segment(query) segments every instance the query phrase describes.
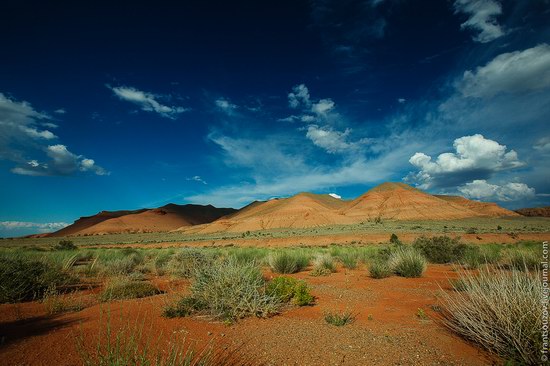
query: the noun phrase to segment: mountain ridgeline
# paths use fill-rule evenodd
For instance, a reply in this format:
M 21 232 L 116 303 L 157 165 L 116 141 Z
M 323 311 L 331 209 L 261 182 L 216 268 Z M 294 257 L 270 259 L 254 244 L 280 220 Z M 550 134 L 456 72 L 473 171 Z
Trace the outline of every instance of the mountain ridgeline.
M 432 195 L 402 183 L 383 183 L 351 201 L 344 201 L 325 194 L 300 193 L 288 198 L 279 198 L 266 201 L 255 201 L 239 210 L 228 208 L 218 208 L 211 206 L 170 204 L 159 208 L 128 211 L 101 212 L 93 216 L 80 218 L 73 224 L 48 236 L 97 235 L 115 233 L 156 232 L 180 231 L 188 233 L 240 232 L 281 228 L 303 228 L 324 226 L 353 224 L 378 218 L 388 220 L 450 220 L 477 217 L 491 217 L 520 216 L 516 212 L 508 210 L 492 203 L 474 201 L 458 196 Z

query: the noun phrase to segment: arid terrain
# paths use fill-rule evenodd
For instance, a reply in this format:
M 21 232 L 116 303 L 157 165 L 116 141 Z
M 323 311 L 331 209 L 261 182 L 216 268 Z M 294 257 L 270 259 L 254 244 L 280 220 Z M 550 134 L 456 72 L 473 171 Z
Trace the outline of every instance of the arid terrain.
M 515 352 L 504 354 L 475 337 L 458 331 L 451 324 L 461 318 L 452 312 L 453 299 L 464 301 L 462 289 L 456 284 L 485 271 L 531 273 L 539 270 L 542 242 L 550 239 L 550 219 L 523 216 L 490 203 L 482 203 L 455 196 L 433 196 L 402 184 L 387 183 L 349 202 L 328 196 L 304 193 L 288 198 L 253 203 L 238 211 L 207 206 L 169 206 L 148 210 L 105 212 L 79 219 L 72 225 L 53 234 L 1 240 L 2 287 L 0 310 L 0 359 L 4 365 L 43 365 L 141 364 L 155 358 L 158 365 L 194 364 L 307 365 L 489 365 L 522 360 Z

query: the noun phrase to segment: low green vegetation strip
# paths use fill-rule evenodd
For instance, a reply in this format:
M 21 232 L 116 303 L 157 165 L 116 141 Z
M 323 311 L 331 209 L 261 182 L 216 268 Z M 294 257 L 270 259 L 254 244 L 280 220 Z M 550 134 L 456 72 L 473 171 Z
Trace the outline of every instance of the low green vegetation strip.
M 276 229 L 239 233 L 187 234 L 181 232 L 161 233 L 133 233 L 70 237 L 63 240 L 70 240 L 77 246 L 88 246 L 140 244 L 175 243 L 211 241 L 221 241 L 230 242 L 234 239 L 250 239 L 259 240 L 273 238 L 296 238 L 296 244 L 300 244 L 300 236 L 307 236 L 350 234 L 389 233 L 418 233 L 445 234 L 449 233 L 468 234 L 501 233 L 517 239 L 517 234 L 550 232 L 550 218 L 528 217 L 512 217 L 508 218 L 477 218 L 447 221 L 407 221 L 373 220 L 351 225 L 337 225 L 313 228 L 295 229 Z M 36 246 L 51 247 L 59 243 L 60 238 L 47 238 L 5 238 L 0 240 L 0 246 L 20 247 L 25 246 Z

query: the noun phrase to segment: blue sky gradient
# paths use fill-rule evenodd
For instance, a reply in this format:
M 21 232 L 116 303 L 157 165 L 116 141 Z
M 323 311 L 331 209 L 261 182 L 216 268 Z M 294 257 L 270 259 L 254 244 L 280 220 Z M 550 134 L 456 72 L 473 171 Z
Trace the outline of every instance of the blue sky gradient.
M 0 237 L 51 230 L 98 211 L 160 206 L 169 202 L 210 204 L 238 208 L 253 200 L 287 196 L 303 191 L 337 194 L 348 200 L 385 181 L 403 181 L 433 193 L 457 194 L 484 201 L 494 201 L 508 208 L 550 205 L 550 129 L 550 3 L 544 0 L 524 1 L 471 0 L 436 1 L 386 0 L 341 1 L 320 0 L 267 2 L 207 2 L 103 3 L 7 1 L 0 7 L 0 30 L 4 36 L 0 73 Z

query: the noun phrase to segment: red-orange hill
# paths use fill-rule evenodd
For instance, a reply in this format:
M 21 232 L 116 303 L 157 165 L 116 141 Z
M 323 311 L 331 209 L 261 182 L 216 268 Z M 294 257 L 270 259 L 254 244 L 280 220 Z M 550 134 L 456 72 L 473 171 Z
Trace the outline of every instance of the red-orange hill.
M 375 218 L 394 220 L 449 220 L 473 217 L 488 217 L 519 216 L 518 214 L 492 203 L 478 202 L 455 196 L 431 195 L 403 183 L 383 183 L 352 201 L 342 201 L 327 195 L 323 195 L 308 193 L 300 193 L 292 197 L 261 202 L 256 201 L 233 214 L 221 218 L 209 224 L 178 228 L 186 233 L 239 232 L 279 228 L 302 228 L 343 224 L 352 224 Z
M 219 208 L 209 205 L 205 206 L 192 204 L 184 205 L 169 204 L 155 209 L 143 209 L 131 211 L 103 211 L 95 215 L 87 217 L 82 217 L 69 226 L 48 235 L 55 237 L 61 236 L 90 235 L 98 235 L 116 233 L 159 232 L 166 232 L 182 227 L 209 223 L 223 216 L 236 212 L 236 210 L 231 208 Z
M 112 233 L 180 231 L 190 233 L 239 232 L 279 228 L 301 228 L 358 223 L 367 220 L 378 218 L 389 220 L 449 220 L 473 217 L 488 217 L 519 216 L 519 214 L 501 207 L 496 204 L 474 201 L 458 196 L 432 195 L 402 183 L 383 183 L 352 201 L 344 201 L 325 194 L 300 193 L 292 197 L 253 202 L 239 210 L 196 205 L 168 205 L 155 209 L 148 209 L 129 211 L 102 212 L 96 215 L 79 219 L 74 224 L 49 235 L 54 236 L 81 235 L 94 235 Z

